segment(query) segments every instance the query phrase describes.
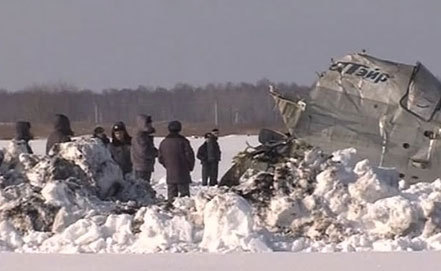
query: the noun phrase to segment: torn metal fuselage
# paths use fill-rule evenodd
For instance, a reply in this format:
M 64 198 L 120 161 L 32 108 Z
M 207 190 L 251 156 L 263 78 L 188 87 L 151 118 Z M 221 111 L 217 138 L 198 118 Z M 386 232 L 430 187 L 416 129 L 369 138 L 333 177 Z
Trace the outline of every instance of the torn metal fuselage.
M 372 163 L 384 167 L 394 167 L 400 172 L 402 177 L 410 182 L 431 181 L 441 177 L 441 83 L 420 62 L 415 66 L 397 63 L 380 59 L 364 54 L 350 54 L 335 62 L 320 77 L 312 90 L 308 101 L 286 99 L 270 86 L 270 91 L 290 133 L 312 145 L 317 146 L 328 152 L 349 147 L 356 147 L 359 158 L 368 158 Z

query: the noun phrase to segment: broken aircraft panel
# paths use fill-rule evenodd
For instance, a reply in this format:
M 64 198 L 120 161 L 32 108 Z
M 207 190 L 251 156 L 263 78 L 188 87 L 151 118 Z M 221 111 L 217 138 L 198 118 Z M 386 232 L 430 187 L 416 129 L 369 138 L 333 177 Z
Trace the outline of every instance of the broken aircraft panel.
M 441 83 L 426 67 L 419 63 L 414 66 L 380 59 L 364 54 L 357 53 L 348 55 L 332 63 L 327 71 L 322 73 L 310 94 L 310 99 L 306 101 L 286 98 L 270 87 L 271 93 L 290 133 L 312 145 L 319 146 L 327 152 L 349 147 L 357 147 L 359 158 L 366 158 L 382 167 L 395 167 L 401 173 L 403 178 L 410 182 L 431 181 L 441 177 L 441 115 L 440 111 L 441 101 Z

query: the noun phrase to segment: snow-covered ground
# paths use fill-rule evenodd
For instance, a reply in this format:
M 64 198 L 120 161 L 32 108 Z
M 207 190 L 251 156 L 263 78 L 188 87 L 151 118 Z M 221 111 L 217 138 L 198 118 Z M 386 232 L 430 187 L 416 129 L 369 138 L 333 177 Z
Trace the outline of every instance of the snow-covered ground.
M 262 157 L 242 176 L 240 185 L 233 188 L 204 188 L 200 186 L 200 166 L 193 173 L 192 197 L 175 200 L 173 209 L 166 205 L 136 180 L 129 178 L 122 180 L 121 173 L 102 144 L 91 139 L 79 139 L 75 142 L 63 144 L 51 157 L 22 154 L 8 162 L 17 166 L 11 170 L 3 169 L 0 178 L 0 251 L 67 253 L 142 253 L 165 252 L 193 253 L 202 252 L 267 252 L 278 251 L 297 252 L 408 251 L 441 250 L 441 178 L 433 182 L 410 185 L 399 179 L 396 170 L 373 167 L 367 160 L 359 161 L 354 158 L 355 148 L 335 152 L 332 158 L 318 149 L 295 142 L 290 147 L 291 155 L 273 160 L 274 167 L 265 167 L 267 157 Z M 257 137 L 231 136 L 219 139 L 223 154 L 221 174 L 230 166 L 231 158 L 245 147 L 247 141 L 252 145 L 257 145 Z M 165 193 L 164 170 L 157 164 L 152 187 L 160 194 Z M 42 153 L 45 141 L 37 141 L 32 144 L 37 153 Z M 195 150 L 202 143 L 202 139 L 190 139 Z M 18 154 L 20 149 L 19 145 L 9 149 L 8 153 Z M 114 184 L 122 187 L 117 194 L 113 194 Z
M 440 252 L 411 253 L 407 252 L 394 253 L 361 252 L 357 253 L 263 253 L 201 254 L 175 254 L 163 253 L 142 255 L 102 254 L 83 254 L 79 255 L 53 254 L 32 254 L 10 253 L 0 253 L 1 271 L 60 271 L 94 271 L 98 270 L 115 271 L 128 270 L 133 271 L 156 270 L 166 271 L 179 270 L 185 271 L 206 270 L 214 271 L 223 270 L 241 270 L 264 271 L 272 270 L 283 271 L 301 270 L 314 271 L 390 271 L 394 270 L 407 271 L 434 271 L 439 270 L 439 260 L 441 256 Z

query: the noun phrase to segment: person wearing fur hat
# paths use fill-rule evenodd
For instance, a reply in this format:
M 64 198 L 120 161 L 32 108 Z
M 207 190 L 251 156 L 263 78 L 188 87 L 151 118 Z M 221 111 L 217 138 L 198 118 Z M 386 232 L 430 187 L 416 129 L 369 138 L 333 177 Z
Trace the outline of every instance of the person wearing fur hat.
M 109 149 L 113 159 L 120 167 L 124 175 L 132 171 L 131 152 L 131 143 L 132 139 L 129 135 L 126 128 L 125 123 L 121 121 L 116 123 L 112 126 L 111 135 L 112 140 L 109 146 Z
M 30 147 L 29 142 L 29 141 L 33 139 L 33 136 L 30 131 L 31 127 L 31 126 L 30 122 L 24 121 L 19 121 L 17 122 L 16 123 L 16 135 L 15 140 L 18 141 L 23 141 L 26 147 L 27 153 L 32 154 L 33 154 L 32 148 Z
M 95 138 L 100 139 L 101 142 L 107 147 L 110 142 L 110 141 L 106 134 L 105 133 L 105 129 L 103 127 L 99 126 L 95 128 L 93 132 L 93 136 L 91 137 Z
M 197 152 L 197 158 L 201 161 L 202 167 L 202 185 L 205 186 L 208 184 L 209 186 L 213 186 L 218 184 L 217 177 L 218 179 L 218 168 L 219 162 L 221 158 L 221 153 L 219 145 L 216 136 L 211 133 L 207 133 L 204 135 L 205 141 L 199 148 Z
M 71 131 L 70 121 L 68 117 L 62 114 L 57 114 L 56 116 L 55 114 L 54 125 L 54 130 L 49 136 L 47 140 L 46 147 L 46 154 L 48 154 L 51 149 L 54 145 L 59 143 L 70 142 L 71 138 L 74 134 L 72 130 Z
M 148 183 L 150 183 L 152 173 L 154 170 L 155 158 L 157 157 L 158 151 L 154 145 L 154 139 L 153 134 L 155 133 L 155 129 L 152 125 L 152 120 L 151 116 L 141 114 L 137 116 L 136 121 L 137 126 L 136 131 L 134 137 L 132 141 L 131 158 L 133 165 L 134 172 L 137 179 L 141 179 Z
M 190 196 L 190 191 L 189 186 L 191 182 L 191 177 L 190 172 L 193 171 L 195 163 L 195 155 L 188 139 L 181 135 L 182 125 L 179 121 L 171 121 L 168 125 L 169 134 L 166 137 L 160 144 L 159 149 L 158 160 L 166 168 L 166 178 L 168 199 L 169 203 L 172 203 L 175 197 L 180 196 L 178 197 Z

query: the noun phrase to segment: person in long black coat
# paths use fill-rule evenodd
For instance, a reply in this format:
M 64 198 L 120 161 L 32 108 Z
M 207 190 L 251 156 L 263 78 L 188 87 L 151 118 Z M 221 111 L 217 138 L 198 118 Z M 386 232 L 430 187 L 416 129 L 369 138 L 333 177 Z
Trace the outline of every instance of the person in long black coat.
M 29 142 L 29 141 L 33 139 L 33 136 L 30 130 L 31 129 L 31 125 L 30 122 L 24 121 L 19 121 L 17 122 L 16 123 L 16 135 L 15 140 L 19 141 L 23 141 L 25 143 L 26 147 L 28 153 L 33 154 L 32 148 L 30 147 Z
M 109 149 L 113 159 L 120 167 L 124 175 L 132 171 L 131 153 L 131 143 L 132 139 L 129 135 L 127 131 L 126 127 L 124 123 L 120 121 L 114 124 L 112 128 L 111 135 L 112 141 L 109 146 Z
M 71 138 L 74 134 L 72 130 L 71 129 L 70 122 L 67 116 L 66 116 L 62 114 L 57 114 L 56 116 L 55 114 L 54 125 L 54 130 L 49 136 L 47 140 L 46 147 L 46 154 L 48 154 L 51 149 L 55 144 L 59 143 L 70 142 Z
M 205 141 L 199 148 L 197 154 L 197 158 L 201 161 L 202 167 L 202 185 L 207 186 L 205 185 L 213 186 L 218 184 L 218 168 L 219 162 L 221 158 L 221 153 L 219 145 L 215 136 L 211 133 L 206 133 L 204 137 L 205 137 Z
M 0 167 L 2 165 L 4 158 L 4 154 L 2 150 L 0 148 Z
M 137 116 L 136 122 L 137 124 L 137 128 L 133 139 L 132 140 L 131 158 L 133 165 L 134 172 L 137 179 L 141 179 L 149 183 L 150 183 L 152 173 L 154 170 L 155 158 L 157 157 L 158 151 L 154 145 L 154 140 L 153 135 L 155 131 L 152 125 L 152 121 L 151 116 L 143 115 L 142 114 Z
M 190 196 L 190 191 L 189 186 L 191 182 L 191 177 L 190 172 L 194 170 L 195 160 L 194 152 L 189 141 L 183 136 L 179 134 L 182 129 L 182 124 L 178 121 L 171 121 L 168 126 L 169 133 L 164 140 L 160 143 L 158 157 L 159 162 L 166 168 L 166 177 L 168 200 L 171 203 L 175 197 L 179 196 L 181 197 Z

